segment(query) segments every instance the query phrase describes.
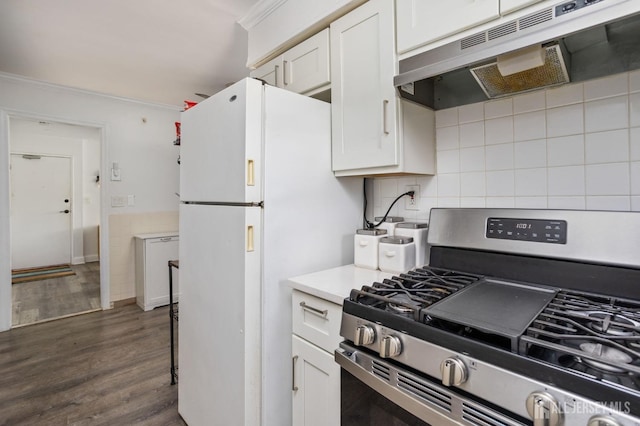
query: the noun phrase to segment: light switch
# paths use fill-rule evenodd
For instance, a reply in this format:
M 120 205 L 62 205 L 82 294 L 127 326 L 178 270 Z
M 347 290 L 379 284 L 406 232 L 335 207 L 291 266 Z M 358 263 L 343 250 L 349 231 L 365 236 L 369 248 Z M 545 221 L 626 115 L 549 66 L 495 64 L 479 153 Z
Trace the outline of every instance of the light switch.
M 127 198 L 127 205 L 130 206 L 134 206 L 135 204 L 135 196 L 133 195 L 128 195 Z
M 111 196 L 111 206 L 114 207 L 125 207 L 127 204 L 127 196 Z

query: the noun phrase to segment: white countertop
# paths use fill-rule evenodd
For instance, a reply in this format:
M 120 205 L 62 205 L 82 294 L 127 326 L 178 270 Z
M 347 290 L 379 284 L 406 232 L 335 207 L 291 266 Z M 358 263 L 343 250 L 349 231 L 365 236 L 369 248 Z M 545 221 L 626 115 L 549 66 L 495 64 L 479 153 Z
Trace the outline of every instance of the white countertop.
M 345 298 L 348 297 L 352 289 L 359 289 L 364 285 L 369 285 L 376 281 L 380 281 L 386 278 L 390 278 L 393 274 L 380 271 L 357 267 L 352 264 L 290 278 L 287 283 L 293 288 L 337 304 L 342 305 Z
M 174 237 L 179 236 L 179 235 L 178 231 L 173 231 L 169 232 L 147 233 L 134 235 L 134 238 L 145 239 L 157 238 Z

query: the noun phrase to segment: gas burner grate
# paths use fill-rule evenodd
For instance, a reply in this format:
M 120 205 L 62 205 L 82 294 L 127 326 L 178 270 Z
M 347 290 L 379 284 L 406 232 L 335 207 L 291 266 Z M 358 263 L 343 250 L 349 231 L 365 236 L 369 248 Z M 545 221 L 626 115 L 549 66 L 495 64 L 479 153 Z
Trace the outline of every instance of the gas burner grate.
M 415 269 L 391 278 L 385 279 L 381 282 L 376 282 L 369 286 L 364 286 L 359 290 L 352 290 L 350 299 L 357 303 L 403 316 L 419 320 L 421 310 L 441 300 L 451 294 L 479 280 L 479 276 L 442 269 L 424 267 Z
M 612 297 L 561 291 L 556 296 L 533 322 L 522 339 L 521 349 L 531 356 L 605 380 L 620 383 L 640 391 L 640 302 Z

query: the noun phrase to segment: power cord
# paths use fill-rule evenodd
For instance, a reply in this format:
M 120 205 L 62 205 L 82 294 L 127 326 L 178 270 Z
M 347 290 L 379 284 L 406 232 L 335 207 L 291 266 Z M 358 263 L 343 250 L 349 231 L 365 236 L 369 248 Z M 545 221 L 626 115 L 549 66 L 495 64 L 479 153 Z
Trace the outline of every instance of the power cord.
M 366 179 L 364 179 L 363 182 L 364 206 L 363 207 L 363 224 L 365 229 L 377 228 L 383 223 L 384 223 L 387 218 L 389 213 L 397 201 L 403 197 L 408 196 L 413 197 L 415 193 L 414 191 L 409 191 L 400 195 L 392 202 L 387 211 L 380 221 L 377 223 L 373 223 L 369 221 L 366 217 L 367 200 L 366 193 Z

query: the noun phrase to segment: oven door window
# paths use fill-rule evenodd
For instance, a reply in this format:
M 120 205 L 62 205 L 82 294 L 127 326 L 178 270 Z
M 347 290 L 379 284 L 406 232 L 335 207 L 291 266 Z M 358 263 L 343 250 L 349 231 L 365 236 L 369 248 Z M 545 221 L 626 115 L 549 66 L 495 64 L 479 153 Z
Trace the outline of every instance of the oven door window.
M 351 374 L 343 369 L 341 369 L 341 426 L 429 426 L 429 425 L 378 393 L 359 380 Z

